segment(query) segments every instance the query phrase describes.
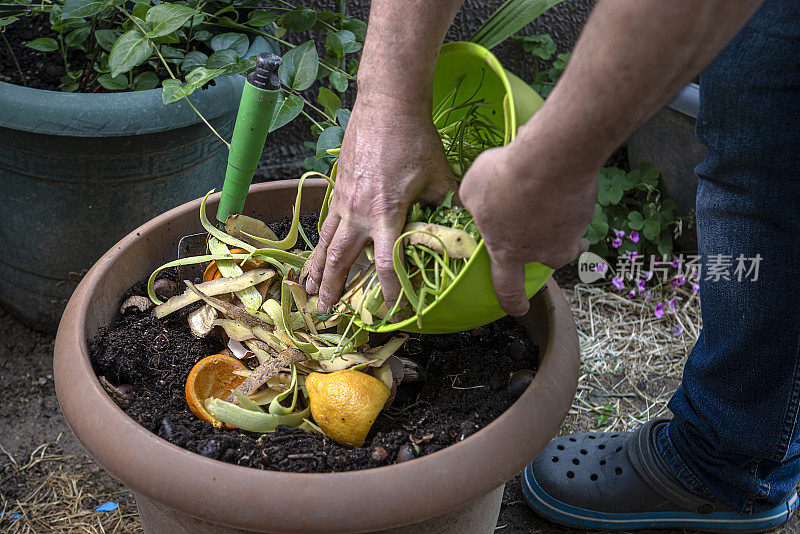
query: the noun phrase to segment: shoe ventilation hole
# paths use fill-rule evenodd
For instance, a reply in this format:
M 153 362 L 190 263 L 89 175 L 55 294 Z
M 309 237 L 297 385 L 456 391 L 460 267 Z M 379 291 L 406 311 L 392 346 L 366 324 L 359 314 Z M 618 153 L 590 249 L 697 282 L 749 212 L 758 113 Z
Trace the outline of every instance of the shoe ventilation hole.
M 590 476 L 590 480 L 593 481 L 597 481 L 598 479 L 598 475 L 596 474 L 591 474 Z
M 575 442 L 577 441 L 576 438 L 572 437 L 571 438 L 570 436 L 569 441 L 574 443 Z
M 583 449 L 581 449 L 580 452 L 581 455 L 586 455 L 588 454 L 587 450 Z
M 567 478 L 571 479 L 574 478 L 575 474 L 573 471 L 568 471 L 566 475 L 567 477 Z
M 599 446 L 598 444 L 598 449 L 601 450 L 605 449 L 605 445 L 604 444 L 600 444 Z
M 593 435 L 589 435 L 588 438 L 589 439 L 595 439 L 597 438 Z
M 615 438 L 619 436 L 619 434 L 613 434 L 609 437 L 611 438 Z
M 616 475 L 621 475 L 623 472 L 622 468 L 620 467 L 616 467 L 614 471 Z
M 579 465 L 580 463 L 579 459 L 575 458 L 574 459 L 573 457 L 572 462 L 575 465 Z
M 605 461 L 604 459 L 599 461 L 599 465 L 601 465 L 601 466 L 606 464 L 606 459 Z
M 619 452 L 622 451 L 623 447 L 621 446 L 620 446 L 616 448 L 615 452 Z
M 552 462 L 555 463 L 559 461 L 559 458 L 556 456 L 552 456 L 551 459 Z
M 564 445 L 557 445 L 557 449 L 563 451 L 565 449 Z

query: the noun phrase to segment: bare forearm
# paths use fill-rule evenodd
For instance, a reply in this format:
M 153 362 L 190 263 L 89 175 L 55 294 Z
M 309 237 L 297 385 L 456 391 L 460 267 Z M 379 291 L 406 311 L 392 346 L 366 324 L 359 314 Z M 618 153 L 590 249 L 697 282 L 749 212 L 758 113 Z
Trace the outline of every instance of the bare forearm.
M 698 72 L 704 68 L 734 36 L 760 4 L 761 0 L 601 0 L 596 6 L 573 53 L 569 66 L 544 106 L 522 130 L 512 146 L 512 159 L 524 164 L 549 164 L 551 172 L 557 175 L 560 163 L 564 165 L 564 171 L 574 173 L 576 162 L 587 172 L 600 166 L 610 153 Z M 547 152 L 552 161 L 542 161 L 542 151 L 534 151 L 538 161 L 527 161 L 535 154 L 530 149 L 532 143 L 549 146 Z
M 435 62 L 446 32 L 464 0 L 372 0 L 368 30 L 358 76 L 359 97 L 366 98 L 394 99 L 405 103 L 426 113 L 430 112 L 431 89 Z

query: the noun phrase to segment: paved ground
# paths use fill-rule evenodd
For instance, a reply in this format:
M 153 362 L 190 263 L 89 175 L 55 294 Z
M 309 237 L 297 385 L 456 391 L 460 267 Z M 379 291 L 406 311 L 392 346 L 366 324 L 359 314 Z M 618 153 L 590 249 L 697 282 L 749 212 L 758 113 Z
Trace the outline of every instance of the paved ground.
M 139 530 L 132 497 L 129 492 L 101 470 L 85 453 L 68 428 L 58 407 L 52 376 L 53 337 L 35 332 L 21 324 L 0 308 L 0 407 L 0 443 L 5 451 L 0 451 L 0 490 L 6 503 L 27 497 L 54 480 L 66 481 L 61 490 L 53 491 L 54 496 L 64 491 L 78 493 L 72 503 L 54 504 L 31 508 L 32 512 L 75 521 L 74 528 L 61 523 L 58 532 L 127 532 Z M 504 534 L 540 533 L 550 534 L 575 532 L 545 522 L 533 515 L 524 502 L 517 480 L 513 480 L 506 487 L 503 507 L 497 529 Z M 120 503 L 120 509 L 114 512 L 96 513 L 93 509 L 107 501 Z M 781 533 L 800 532 L 800 526 L 795 518 Z M 568 431 L 570 426 L 583 426 L 580 418 L 570 417 L 563 431 Z M 75 513 L 58 510 L 58 506 L 72 506 Z M 39 445 L 59 439 L 43 451 Z M 9 526 L 0 519 L 0 532 Z M 49 527 L 41 527 L 34 532 L 50 531 Z

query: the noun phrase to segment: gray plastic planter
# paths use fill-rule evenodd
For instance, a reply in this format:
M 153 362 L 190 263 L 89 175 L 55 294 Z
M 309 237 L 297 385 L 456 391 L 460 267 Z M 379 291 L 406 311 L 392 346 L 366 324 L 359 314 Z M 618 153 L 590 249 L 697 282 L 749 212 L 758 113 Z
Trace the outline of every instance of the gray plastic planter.
M 69 297 L 84 274 L 107 249 L 128 232 L 157 215 L 222 185 L 228 151 L 184 101 L 166 106 L 161 102 L 161 89 L 127 93 L 95 94 L 74 94 L 32 89 L 0 82 L 0 182 L 2 206 L 0 213 L 0 303 L 21 319 L 39 329 L 54 331 Z M 191 97 L 193 103 L 224 137 L 230 137 L 244 77 L 226 77 Z
M 705 157 L 706 148 L 695 139 L 695 124 L 699 106 L 699 85 L 692 83 L 685 87 L 673 100 L 633 134 L 628 141 L 628 153 L 632 169 L 643 162 L 651 162 L 661 173 L 665 192 L 667 196 L 677 203 L 676 213 L 680 216 L 690 215 L 695 209 L 695 202 L 697 183 L 694 167 Z M 691 248 L 696 247 L 696 236 L 693 228 L 685 234 L 681 245 Z

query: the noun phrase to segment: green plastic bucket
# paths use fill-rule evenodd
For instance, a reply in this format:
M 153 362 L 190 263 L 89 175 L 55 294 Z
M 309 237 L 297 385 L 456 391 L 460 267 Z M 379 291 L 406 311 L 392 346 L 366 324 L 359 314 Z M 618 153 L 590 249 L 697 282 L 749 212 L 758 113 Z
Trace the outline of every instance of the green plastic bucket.
M 433 103 L 441 101 L 461 79 L 460 90 L 469 95 L 477 91 L 476 97 L 493 106 L 488 113 L 504 119 L 506 144 L 513 140 L 517 128 L 528 120 L 543 105 L 543 100 L 529 85 L 505 69 L 490 51 L 479 45 L 467 42 L 446 43 L 441 49 L 436 67 L 433 85 Z M 491 280 L 490 259 L 482 240 L 476 251 L 460 274 L 438 299 L 421 313 L 420 329 L 417 315 L 401 322 L 377 326 L 363 325 L 366 329 L 377 332 L 401 331 L 432 334 L 458 332 L 478 327 L 494 321 L 505 315 L 496 298 Z M 527 297 L 531 297 L 541 289 L 553 273 L 553 269 L 538 263 L 528 263 L 525 268 Z M 454 122 L 462 117 L 454 112 L 447 120 Z

